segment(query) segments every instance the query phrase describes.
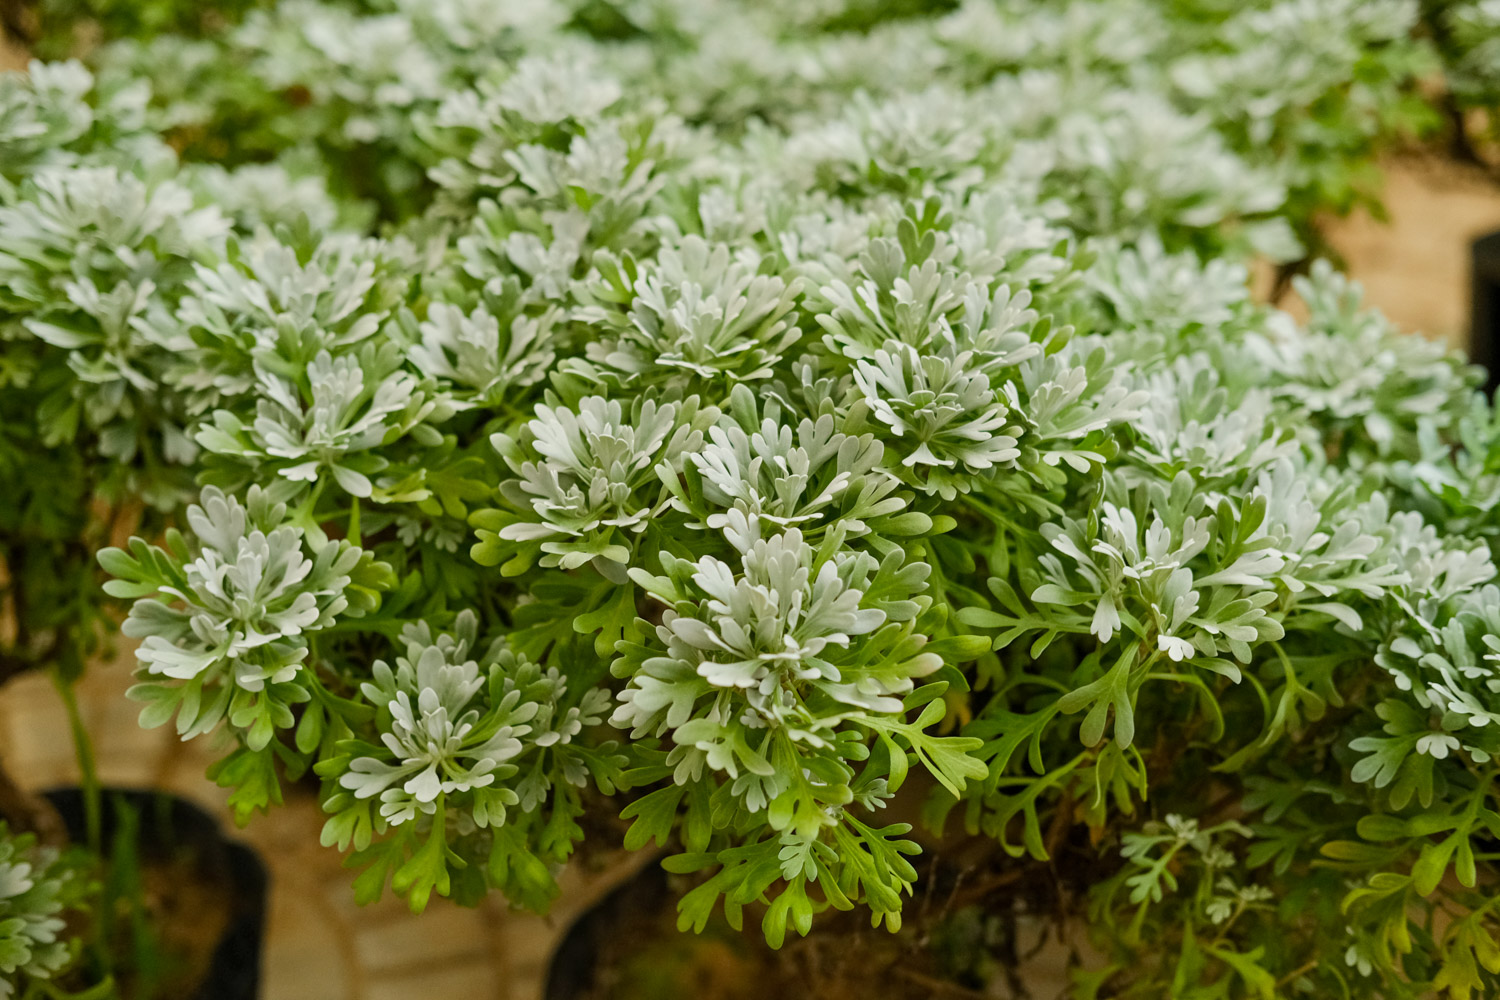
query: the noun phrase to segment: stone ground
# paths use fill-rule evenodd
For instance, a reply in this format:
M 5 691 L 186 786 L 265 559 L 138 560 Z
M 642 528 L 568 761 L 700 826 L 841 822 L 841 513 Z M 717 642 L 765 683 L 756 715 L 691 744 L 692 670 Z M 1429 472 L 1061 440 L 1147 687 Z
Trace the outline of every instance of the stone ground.
M 1386 166 L 1385 198 L 1390 218 L 1383 223 L 1364 213 L 1329 223 L 1325 230 L 1352 275 L 1364 285 L 1368 300 L 1403 328 L 1447 341 L 1458 348 L 1467 344 L 1470 300 L 1469 246 L 1474 238 L 1500 228 L 1500 185 L 1478 169 L 1450 161 L 1415 155 L 1394 158 Z
M 263 994 L 269 1000 L 391 1000 L 404 997 L 446 997 L 455 1000 L 540 1000 L 547 957 L 563 929 L 616 881 L 626 861 L 598 873 L 564 872 L 564 893 L 550 919 L 511 912 L 496 898 L 471 911 L 437 901 L 418 919 L 392 899 L 362 910 L 356 907 L 338 855 L 317 845 L 322 814 L 311 796 L 293 793 L 285 806 L 236 834 L 260 850 L 272 874 Z M 1402 326 L 1461 346 L 1467 339 L 1468 241 L 1500 226 L 1500 188 L 1474 170 L 1427 158 L 1403 157 L 1388 164 L 1387 223 L 1362 215 L 1329 224 L 1332 240 L 1374 304 Z M 95 740 L 101 780 L 114 785 L 162 787 L 191 799 L 228 820 L 223 792 L 202 776 L 214 756 L 201 745 L 180 743 L 168 728 L 145 732 L 135 725 L 136 707 L 122 697 L 129 682 L 129 656 L 95 666 L 80 688 L 80 704 Z M 46 677 L 26 677 L 0 690 L 0 761 L 27 786 L 38 788 L 76 782 L 77 775 L 64 712 Z M 23 57 L 0 36 L 0 69 L 22 65 Z

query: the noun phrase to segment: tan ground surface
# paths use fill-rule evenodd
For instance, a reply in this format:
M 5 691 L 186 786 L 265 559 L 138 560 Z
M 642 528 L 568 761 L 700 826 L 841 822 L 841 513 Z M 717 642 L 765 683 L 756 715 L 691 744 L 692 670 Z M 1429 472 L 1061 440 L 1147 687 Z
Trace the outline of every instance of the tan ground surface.
M 1391 161 L 1387 168 L 1386 200 L 1390 218 L 1383 223 L 1363 213 L 1328 225 L 1329 238 L 1344 257 L 1350 272 L 1365 286 L 1368 300 L 1401 326 L 1461 346 L 1467 343 L 1469 302 L 1469 244 L 1475 237 L 1500 228 L 1500 187 L 1477 170 L 1451 162 L 1414 156 Z
M 336 854 L 317 845 L 321 814 L 311 798 L 295 797 L 273 815 L 257 819 L 240 835 L 260 849 L 273 874 L 263 995 L 269 1000 L 391 1000 L 401 997 L 514 1000 L 539 999 L 545 960 L 562 928 L 611 882 L 609 873 L 568 873 L 558 911 L 548 920 L 509 912 L 497 898 L 473 912 L 438 902 L 419 920 L 390 901 L 358 912 Z M 1468 303 L 1468 241 L 1500 226 L 1500 189 L 1472 171 L 1442 162 L 1408 157 L 1391 162 L 1388 183 L 1389 224 L 1361 216 L 1330 224 L 1332 238 L 1373 303 L 1404 327 L 1460 345 L 1465 341 Z M 136 707 L 123 699 L 129 664 L 122 662 L 95 668 L 80 695 L 96 741 L 102 779 L 118 785 L 167 787 L 223 814 L 224 793 L 202 776 L 213 755 L 197 744 L 180 744 L 168 730 L 142 731 L 135 724 Z M 39 788 L 77 781 L 64 713 L 45 678 L 29 676 L 0 690 L 0 760 L 28 786 Z M 0 69 L 24 65 L 24 56 L 0 38 Z
M 15 69 L 24 69 L 27 59 L 25 51 L 14 44 L 6 36 L 3 30 L 0 30 L 0 71 Z

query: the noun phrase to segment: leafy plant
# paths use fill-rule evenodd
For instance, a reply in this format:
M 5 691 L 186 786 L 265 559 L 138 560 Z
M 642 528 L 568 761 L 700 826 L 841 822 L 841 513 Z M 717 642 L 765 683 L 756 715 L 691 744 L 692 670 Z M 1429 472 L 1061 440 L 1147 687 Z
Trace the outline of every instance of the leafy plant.
M 78 944 L 66 934 L 67 922 L 86 903 L 97 886 L 91 886 L 88 857 L 38 845 L 35 834 L 14 834 L 6 824 L 0 824 L 0 996 L 33 995 L 36 984 L 57 978 L 77 958 Z
M 1474 996 L 1496 989 L 1492 670 L 1500 645 L 1495 576 L 1495 417 L 1463 360 L 1395 329 L 1325 262 L 1294 282 L 1307 322 L 1250 298 L 1250 255 L 1290 265 L 1319 248 L 1317 218 L 1373 198 L 1375 156 L 1438 118 L 1421 81 L 1449 50 L 1422 36 L 1416 3 L 1330 0 L 899 3 L 287 2 L 224 9 L 222 31 L 204 32 L 170 3 L 98 47 L 80 64 L 45 64 L 0 86 L 1 381 L 0 457 L 20 498 L 0 515 L 23 664 L 86 656 L 101 618 L 85 553 L 96 551 L 137 647 L 143 724 L 231 736 L 212 772 L 242 820 L 282 802 L 286 781 L 317 778 L 328 845 L 348 853 L 358 899 L 504 896 L 543 911 L 578 844 L 657 845 L 688 883 L 679 925 L 757 919 L 772 945 L 854 910 L 892 931 L 931 917 L 924 845 L 965 836 L 991 878 L 968 901 L 990 916 L 1051 907 L 1098 959 L 1073 951 L 1079 996 Z

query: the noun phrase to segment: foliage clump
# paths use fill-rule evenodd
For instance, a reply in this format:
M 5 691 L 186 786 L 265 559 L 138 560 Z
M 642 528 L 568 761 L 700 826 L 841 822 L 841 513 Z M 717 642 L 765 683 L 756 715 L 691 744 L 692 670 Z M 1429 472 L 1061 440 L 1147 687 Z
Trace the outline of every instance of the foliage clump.
M 698 874 L 679 906 L 683 929 L 752 916 L 773 945 L 842 909 L 898 932 L 921 885 L 922 840 L 969 836 L 989 870 L 1066 888 L 1056 903 L 1095 950 L 1074 969 L 1080 995 L 1471 997 L 1499 988 L 1495 776 L 1500 600 L 1494 587 L 1499 423 L 1462 359 L 1395 329 L 1325 262 L 1294 282 L 1307 322 L 1252 298 L 1251 255 L 1291 264 L 1317 248 L 1316 215 L 1370 199 L 1379 149 L 1437 118 L 1417 83 L 1440 63 L 1412 2 L 1339 0 L 885 3 L 285 3 L 226 6 L 222 31 L 201 31 L 171 3 L 137 35 L 0 82 L 0 256 L 4 466 L 22 500 L 0 515 L 11 579 L 38 578 L 57 547 L 96 549 L 138 648 L 142 723 L 233 737 L 212 772 L 242 819 L 282 801 L 284 783 L 312 774 L 328 817 L 323 843 L 349 853 L 358 899 L 504 896 L 539 911 L 557 894 L 556 869 L 611 816 L 629 848 L 659 845 L 672 872 Z M 92 627 L 28 592 L 46 629 Z
M 52 980 L 67 970 L 77 956 L 77 944 L 68 933 L 68 920 L 89 897 L 92 889 L 86 864 L 73 853 L 38 845 L 36 835 L 13 833 L 7 824 L 0 823 L 0 997 L 16 997 L 18 988 L 27 989 L 26 996 L 40 982 Z

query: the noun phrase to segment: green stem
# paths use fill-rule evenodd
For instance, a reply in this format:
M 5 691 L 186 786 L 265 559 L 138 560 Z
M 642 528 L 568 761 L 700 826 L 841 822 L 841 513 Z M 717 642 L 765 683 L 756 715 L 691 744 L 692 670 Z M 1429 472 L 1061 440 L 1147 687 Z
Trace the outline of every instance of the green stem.
M 75 692 L 75 682 L 65 678 L 60 670 L 53 668 L 50 674 L 66 709 L 77 761 L 81 774 L 87 841 L 89 849 L 97 855 L 102 853 L 102 790 L 97 774 L 96 761 L 91 740 L 82 719 Z
M 356 497 L 351 499 L 351 504 L 346 537 L 351 544 L 357 547 L 362 547 L 361 535 L 360 508 L 359 499 Z
M 1010 519 L 987 504 L 967 493 L 959 493 L 958 498 L 960 503 L 968 507 L 998 527 L 1014 532 L 1016 528 Z
M 290 522 L 303 529 L 315 549 L 327 543 L 327 536 L 315 516 L 316 507 L 326 484 L 325 480 L 320 478 L 315 483 L 304 501 L 292 511 Z
M 115 995 L 116 985 L 112 976 L 106 976 L 104 980 L 79 992 L 66 992 L 59 987 L 44 981 L 38 981 L 42 989 L 51 1000 L 104 1000 Z
M 1217 947 L 1225 938 L 1231 928 L 1245 911 L 1247 905 L 1245 900 L 1241 899 L 1236 902 L 1234 911 L 1221 927 L 1208 946 L 1211 949 Z

